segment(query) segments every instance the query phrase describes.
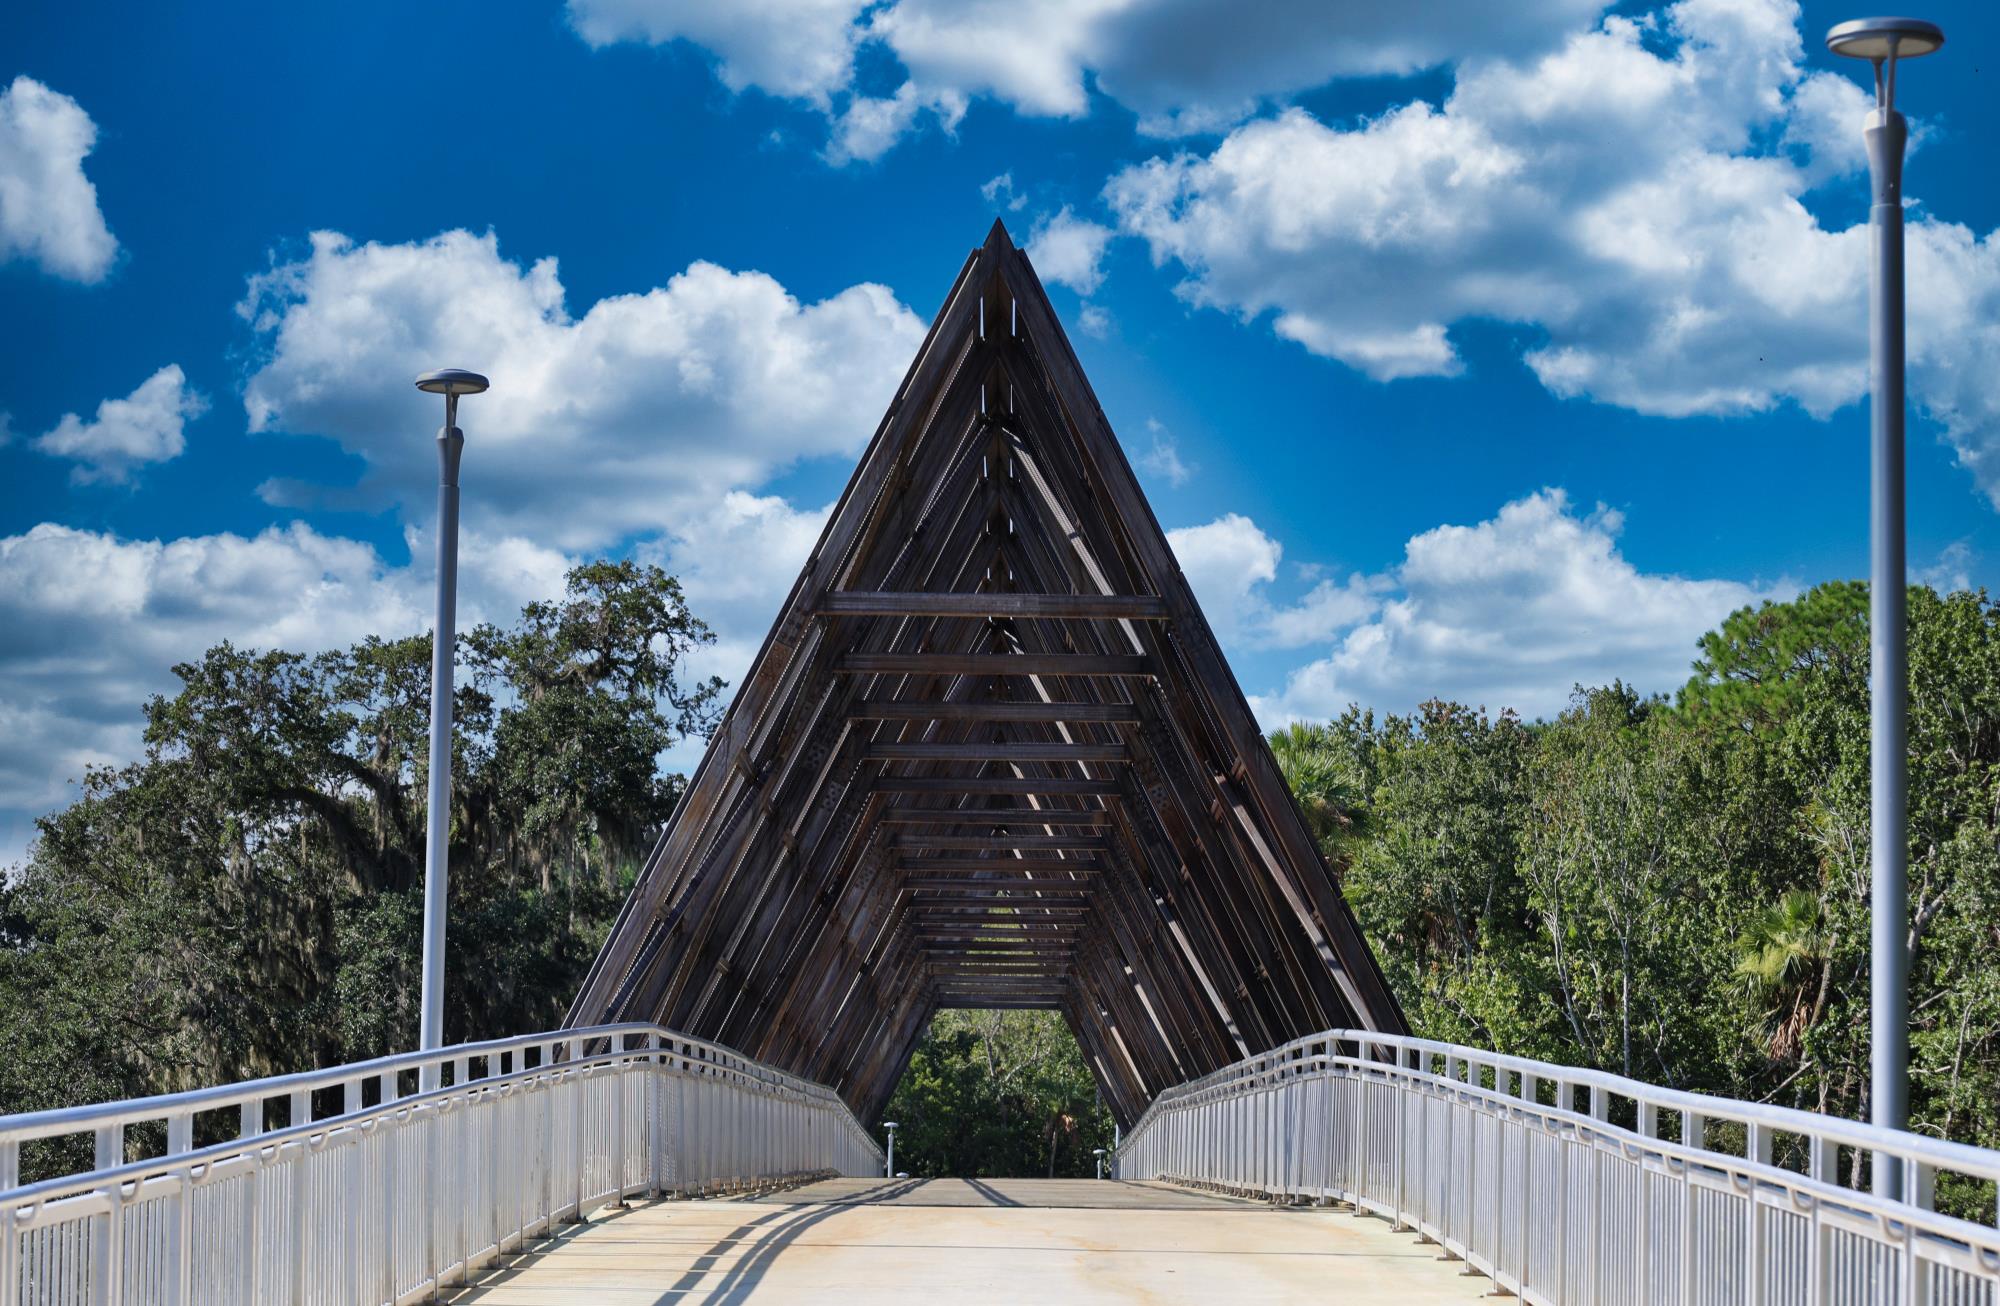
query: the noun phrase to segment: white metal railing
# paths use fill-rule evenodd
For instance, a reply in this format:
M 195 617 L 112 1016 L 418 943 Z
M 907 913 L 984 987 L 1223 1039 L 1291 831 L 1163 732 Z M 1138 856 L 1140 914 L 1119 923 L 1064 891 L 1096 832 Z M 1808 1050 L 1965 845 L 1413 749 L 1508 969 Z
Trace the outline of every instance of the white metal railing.
M 1689 1304 L 1771 1306 L 2000 1306 L 2000 1229 L 1931 1210 L 1940 1172 L 2000 1184 L 2000 1153 L 1801 1111 L 1655 1087 L 1626 1078 L 1421 1039 L 1342 1029 L 1300 1040 L 1162 1093 L 1126 1137 L 1115 1158 L 1120 1179 L 1168 1179 L 1263 1195 L 1347 1202 L 1425 1235 L 1528 1302 L 1559 1306 Z M 1839 1186 L 1843 1152 L 1854 1174 L 1866 1152 L 1894 1156 L 1913 1180 L 1909 1202 Z
M 236 1306 L 399 1303 L 421 1299 L 527 1239 L 630 1194 L 722 1190 L 817 1174 L 879 1175 L 883 1155 L 835 1093 L 722 1048 L 653 1025 L 628 1024 L 529 1035 L 146 1099 L 0 1118 L 0 1306 Z M 18 1186 L 23 1144 L 80 1135 L 95 1141 L 90 1171 Z M 165 1154 L 127 1161 L 128 1142 L 162 1136 Z M 195 1147 L 197 1133 L 221 1133 L 228 1141 Z M 273 1103 L 282 1103 L 283 1126 L 267 1128 Z

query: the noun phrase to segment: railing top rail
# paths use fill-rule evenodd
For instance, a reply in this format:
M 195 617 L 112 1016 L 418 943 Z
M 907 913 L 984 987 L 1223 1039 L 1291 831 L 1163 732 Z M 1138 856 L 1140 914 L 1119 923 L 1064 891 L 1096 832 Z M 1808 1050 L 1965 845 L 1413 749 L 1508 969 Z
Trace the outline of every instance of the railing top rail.
M 1356 1044 L 1363 1050 L 1392 1048 L 1535 1077 L 1546 1081 L 1596 1089 L 1656 1108 L 1766 1128 L 1866 1150 L 1883 1152 L 1938 1169 L 2000 1182 L 2000 1152 L 1803 1110 L 1653 1085 L 1613 1073 L 1557 1064 L 1420 1037 L 1340 1028 L 1306 1036 L 1161 1092 L 1125 1137 L 1126 1147 L 1142 1135 L 1159 1113 L 1204 1092 L 1254 1080 L 1308 1060 L 1333 1058 L 1332 1044 Z
M 723 1045 L 682 1035 L 665 1027 L 640 1021 L 529 1034 L 423 1051 L 400 1053 L 360 1062 L 152 1096 L 0 1116 L 0 1146 L 219 1110 L 297 1093 L 308 1093 L 378 1076 L 443 1066 L 460 1060 L 491 1057 L 538 1047 L 550 1052 L 562 1045 L 571 1045 L 570 1059 L 582 1045 L 602 1040 L 650 1036 L 682 1050 L 704 1054 L 718 1067 L 845 1105 L 831 1088 L 775 1069 Z

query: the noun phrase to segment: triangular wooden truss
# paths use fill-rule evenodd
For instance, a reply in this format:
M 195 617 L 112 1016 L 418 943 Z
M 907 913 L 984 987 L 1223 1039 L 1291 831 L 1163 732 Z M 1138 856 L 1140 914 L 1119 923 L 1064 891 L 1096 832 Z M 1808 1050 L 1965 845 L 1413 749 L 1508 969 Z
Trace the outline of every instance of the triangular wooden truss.
M 879 1114 L 933 1011 L 951 1006 L 1060 1009 L 1091 1061 L 1114 1114 L 1130 1124 L 1159 1090 L 1301 1035 L 1341 1025 L 1402 1033 L 1404 1023 L 1026 258 L 999 223 L 969 258 L 578 996 L 569 1021 L 653 1020 L 834 1086 L 864 1120 Z

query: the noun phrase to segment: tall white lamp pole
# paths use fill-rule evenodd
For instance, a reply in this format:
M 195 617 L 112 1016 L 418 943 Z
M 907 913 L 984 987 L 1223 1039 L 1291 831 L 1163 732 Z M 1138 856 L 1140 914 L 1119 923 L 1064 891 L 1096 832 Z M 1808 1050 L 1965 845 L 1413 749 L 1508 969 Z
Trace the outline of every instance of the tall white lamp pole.
M 1905 474 L 1904 224 L 1901 194 L 1907 123 L 1893 105 L 1898 61 L 1931 53 L 1944 44 L 1941 29 L 1927 22 L 1906 18 L 1869 18 L 1838 24 L 1827 33 L 1827 47 L 1836 54 L 1873 63 L 1877 104 L 1865 121 L 1863 134 L 1872 177 L 1871 236 L 1871 612 L 1871 1118 L 1879 1126 L 1904 1130 L 1908 1120 L 1907 693 Z M 1879 1151 L 1873 1157 L 1873 1186 L 1878 1195 L 1899 1199 L 1904 1193 L 1900 1160 Z
M 443 994 L 447 913 L 455 647 L 455 615 L 460 458 L 464 441 L 455 419 L 459 397 L 486 391 L 488 378 L 465 370 L 447 369 L 423 374 L 415 382 L 421 391 L 445 396 L 445 423 L 438 433 L 439 471 L 436 555 L 436 604 L 433 643 L 421 999 L 420 1050 L 431 1050 L 443 1046 Z M 436 1068 L 425 1069 L 424 1088 L 437 1088 Z

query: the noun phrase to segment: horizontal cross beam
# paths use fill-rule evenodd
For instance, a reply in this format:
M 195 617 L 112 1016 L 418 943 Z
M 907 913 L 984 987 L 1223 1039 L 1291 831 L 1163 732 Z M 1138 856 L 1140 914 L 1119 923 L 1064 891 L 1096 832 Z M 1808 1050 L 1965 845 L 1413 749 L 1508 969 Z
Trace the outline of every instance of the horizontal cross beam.
M 1062 894 L 1078 898 L 1096 892 L 1097 884 L 1081 884 L 1075 880 L 1028 880 L 1021 878 L 974 880 L 960 876 L 937 876 L 926 878 L 902 879 L 902 888 L 924 892 L 928 890 L 957 894 L 978 888 L 990 888 L 1018 894 Z
M 917 848 L 978 851 L 1012 849 L 1101 851 L 1108 846 L 1105 838 L 1086 835 L 937 835 L 900 834 L 887 839 L 887 846 L 898 849 Z
M 919 919 L 928 922 L 947 920 L 969 923 L 980 921 L 981 916 L 965 914 L 1002 909 L 1017 909 L 1034 914 L 1027 919 L 1040 920 L 1049 916 L 1084 916 L 1094 910 L 1090 905 L 1023 898 L 996 898 L 962 895 L 950 898 L 925 896 L 913 898 L 913 906 Z
M 1023 920 L 1017 916 L 1008 920 L 989 920 L 983 916 L 924 916 L 903 927 L 913 936 L 966 944 L 1031 944 L 1043 938 L 1055 944 L 1070 942 L 1069 934 L 1077 934 L 1091 923 L 1084 920 Z
M 1084 873 L 1103 870 L 1102 864 L 1090 861 L 1075 859 L 996 857 L 992 858 L 912 857 L 904 856 L 896 864 L 905 872 L 946 873 L 973 873 L 985 871 L 1008 872 L 1019 874 L 1054 875 L 1071 872 Z
M 963 742 L 877 742 L 866 745 L 863 755 L 868 760 L 901 761 L 960 761 L 1005 763 L 1038 761 L 1100 763 L 1123 763 L 1130 760 L 1129 751 L 1121 744 L 1009 741 L 1002 743 Z
M 1079 654 L 995 654 L 934 652 L 930 653 L 856 653 L 842 656 L 835 661 L 834 671 L 844 674 L 1017 676 L 1138 677 L 1154 675 L 1154 662 L 1146 656 Z
M 971 952 L 947 948 L 928 948 L 924 949 L 934 963 L 968 959 L 973 960 L 984 960 L 990 957 L 1032 959 L 1038 964 L 1055 964 L 1075 960 L 1074 950 L 1056 948 L 1015 950 L 1007 952 Z
M 945 593 L 910 591 L 830 591 L 821 595 L 816 611 L 825 616 L 897 616 L 978 618 L 1116 620 L 1167 620 L 1168 612 L 1164 599 L 1148 596 L 1021 593 Z
M 966 825 L 982 829 L 1002 826 L 1038 830 L 1045 826 L 1070 826 L 1101 829 L 1112 824 L 1111 814 L 1103 810 L 1042 809 L 1014 806 L 991 808 L 945 808 L 902 806 L 884 806 L 879 817 L 880 823 L 896 825 Z
M 1120 785 L 1111 780 L 1027 777 L 911 777 L 884 775 L 873 780 L 873 790 L 886 793 L 916 793 L 1015 796 L 1041 795 L 1058 796 L 1118 796 L 1122 791 Z
M 847 715 L 850 719 L 875 720 L 1019 723 L 1090 722 L 1120 724 L 1139 722 L 1138 708 L 1128 704 L 1073 702 L 931 702 L 876 699 L 861 699 L 848 706 Z

